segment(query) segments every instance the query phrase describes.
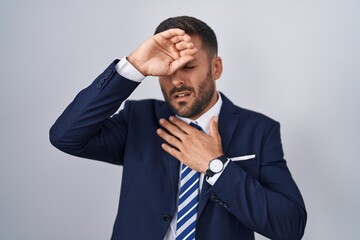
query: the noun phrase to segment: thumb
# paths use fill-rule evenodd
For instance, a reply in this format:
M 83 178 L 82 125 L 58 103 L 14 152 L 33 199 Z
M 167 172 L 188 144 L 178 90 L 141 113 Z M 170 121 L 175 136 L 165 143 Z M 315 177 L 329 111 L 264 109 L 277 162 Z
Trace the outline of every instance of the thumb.
M 216 136 L 218 136 L 219 132 L 218 131 L 218 118 L 219 117 L 215 116 L 213 117 L 212 118 L 210 124 L 209 135 L 213 137 Z

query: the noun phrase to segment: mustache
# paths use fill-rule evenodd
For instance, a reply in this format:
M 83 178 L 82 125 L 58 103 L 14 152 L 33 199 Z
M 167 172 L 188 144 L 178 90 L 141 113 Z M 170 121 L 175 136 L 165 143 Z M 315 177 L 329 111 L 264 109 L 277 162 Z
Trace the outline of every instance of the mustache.
M 169 92 L 170 97 L 171 96 L 176 93 L 179 92 L 185 91 L 189 91 L 192 92 L 193 90 L 193 88 L 184 86 L 179 86 L 181 87 L 176 87 L 172 88 Z

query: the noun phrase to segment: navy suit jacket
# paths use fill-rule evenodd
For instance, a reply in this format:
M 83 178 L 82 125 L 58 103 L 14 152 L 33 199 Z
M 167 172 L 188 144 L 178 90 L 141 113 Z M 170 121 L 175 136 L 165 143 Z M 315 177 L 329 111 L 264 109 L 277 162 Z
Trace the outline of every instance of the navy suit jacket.
M 106 162 L 123 166 L 122 184 L 118 212 L 113 229 L 112 240 L 135 240 L 139 239 L 162 240 L 176 211 L 179 174 L 179 161 L 162 150 L 161 145 L 163 141 L 156 133 L 160 118 L 167 118 L 174 114 L 167 103 L 156 100 L 126 101 L 124 109 L 114 114 L 139 84 L 122 77 L 116 72 L 115 65 L 119 60 L 115 60 L 90 86 L 80 92 L 57 120 L 50 130 L 50 140 L 53 145 L 64 152 L 77 156 Z M 222 94 L 223 102 L 219 117 L 219 130 L 225 155 L 229 158 L 246 155 L 255 155 L 255 158 L 242 161 L 230 161 L 221 176 L 212 187 L 204 180 L 199 205 L 196 235 L 198 240 L 254 239 L 254 231 L 273 239 L 300 239 L 303 235 L 306 222 L 306 211 L 302 197 L 289 171 L 283 156 L 279 123 L 261 114 L 237 107 Z

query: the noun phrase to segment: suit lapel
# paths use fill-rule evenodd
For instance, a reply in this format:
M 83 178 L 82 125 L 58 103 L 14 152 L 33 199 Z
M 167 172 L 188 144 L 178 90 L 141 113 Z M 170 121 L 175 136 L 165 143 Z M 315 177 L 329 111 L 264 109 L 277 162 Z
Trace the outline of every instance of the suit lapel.
M 223 100 L 223 104 L 220 112 L 219 121 L 219 131 L 222 141 L 222 146 L 225 156 L 227 152 L 233 137 L 233 135 L 238 124 L 239 118 L 239 108 L 233 105 L 233 103 L 222 94 L 221 95 Z
M 219 133 L 221 137 L 222 141 L 222 146 L 225 157 L 230 144 L 236 127 L 238 123 L 239 117 L 238 115 L 239 111 L 233 104 L 233 103 L 222 94 L 220 92 L 223 102 L 220 112 L 219 119 Z M 204 179 L 201 192 L 200 197 L 198 209 L 198 218 L 200 217 L 205 207 L 208 200 L 207 194 L 211 186 L 204 177 Z
M 176 206 L 178 189 L 179 174 L 180 168 L 180 162 L 169 154 L 167 152 L 163 151 L 163 159 L 164 157 L 167 162 L 168 170 L 169 177 L 170 175 L 171 194 L 169 197 L 171 200 L 171 207 L 174 214 L 176 210 Z M 166 102 L 161 107 L 159 107 L 157 118 L 159 118 L 156 120 L 160 120 L 161 118 L 168 119 L 171 115 L 175 115 L 174 114 Z M 161 139 L 160 140 L 161 143 L 165 143 L 165 141 Z
M 204 178 L 200 195 L 198 207 L 198 213 L 197 218 L 199 218 L 205 207 L 208 200 L 207 193 L 209 189 L 212 186 L 205 180 L 206 176 L 204 176 Z

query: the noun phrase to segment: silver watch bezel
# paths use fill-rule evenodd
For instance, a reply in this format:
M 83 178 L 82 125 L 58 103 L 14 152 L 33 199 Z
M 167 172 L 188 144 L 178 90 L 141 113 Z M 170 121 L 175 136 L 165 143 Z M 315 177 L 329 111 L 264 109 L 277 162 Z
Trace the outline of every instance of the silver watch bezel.
M 209 170 L 216 174 L 217 173 L 221 172 L 223 170 L 224 166 L 224 164 L 220 159 L 216 158 L 212 160 L 209 163 Z

